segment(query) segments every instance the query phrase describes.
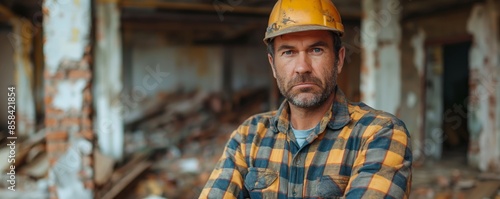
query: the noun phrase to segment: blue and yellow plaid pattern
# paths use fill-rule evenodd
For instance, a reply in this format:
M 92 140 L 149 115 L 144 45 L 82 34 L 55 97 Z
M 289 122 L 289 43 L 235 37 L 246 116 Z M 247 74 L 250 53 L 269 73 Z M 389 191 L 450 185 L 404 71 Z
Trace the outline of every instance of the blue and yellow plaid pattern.
M 232 133 L 221 158 L 217 164 L 199 198 L 348 198 L 352 199 L 367 198 L 408 198 L 411 186 L 411 173 L 412 157 L 409 134 L 403 122 L 390 114 L 373 109 L 362 103 L 352 103 L 348 102 L 341 90 L 337 88 L 335 100 L 330 111 L 326 113 L 314 131 L 306 140 L 305 144 L 301 148 L 297 144 L 289 123 L 289 107 L 288 102 L 284 101 L 278 110 L 253 116 L 247 120 Z

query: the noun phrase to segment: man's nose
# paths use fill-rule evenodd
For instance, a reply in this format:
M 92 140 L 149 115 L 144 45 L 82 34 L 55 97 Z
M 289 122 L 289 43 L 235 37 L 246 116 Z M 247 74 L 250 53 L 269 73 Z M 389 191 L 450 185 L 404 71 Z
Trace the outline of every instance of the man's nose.
M 295 72 L 299 74 L 308 73 L 310 73 L 312 69 L 311 63 L 311 59 L 310 58 L 306 52 L 300 52 L 296 60 Z

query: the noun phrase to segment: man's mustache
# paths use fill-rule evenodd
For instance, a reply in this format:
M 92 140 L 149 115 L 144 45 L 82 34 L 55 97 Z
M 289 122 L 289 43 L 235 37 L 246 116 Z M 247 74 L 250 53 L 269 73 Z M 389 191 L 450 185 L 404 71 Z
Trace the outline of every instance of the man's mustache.
M 322 84 L 321 80 L 318 78 L 308 74 L 302 74 L 304 75 L 299 75 L 295 76 L 292 80 L 289 81 L 289 87 L 291 87 L 304 83 L 313 83 L 319 86 L 323 85 Z

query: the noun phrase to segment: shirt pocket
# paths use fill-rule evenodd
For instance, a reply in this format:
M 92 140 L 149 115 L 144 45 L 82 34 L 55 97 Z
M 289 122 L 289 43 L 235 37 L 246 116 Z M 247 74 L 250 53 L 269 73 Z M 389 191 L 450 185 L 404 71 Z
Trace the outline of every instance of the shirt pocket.
M 248 191 L 263 191 L 274 183 L 278 177 L 278 174 L 272 170 L 264 168 L 260 168 L 250 167 L 247 174 L 245 178 L 245 187 L 246 187 Z
M 340 198 L 344 198 L 341 196 L 343 196 L 349 180 L 349 177 L 345 176 L 331 175 L 324 175 L 326 176 L 321 176 L 317 182 L 318 183 L 316 187 L 316 193 L 317 197 L 322 198 L 335 199 Z

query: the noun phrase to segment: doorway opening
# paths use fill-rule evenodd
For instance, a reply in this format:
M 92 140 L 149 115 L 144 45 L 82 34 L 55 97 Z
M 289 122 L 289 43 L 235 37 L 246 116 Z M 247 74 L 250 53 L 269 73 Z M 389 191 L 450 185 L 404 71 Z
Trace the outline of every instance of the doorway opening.
M 468 110 L 469 82 L 469 53 L 471 45 L 471 41 L 443 45 L 443 63 L 444 69 L 442 77 L 443 87 L 442 86 L 443 119 L 442 128 L 443 132 L 442 155 L 443 158 L 454 157 L 463 157 L 465 162 L 469 141 L 468 118 L 467 120 Z

